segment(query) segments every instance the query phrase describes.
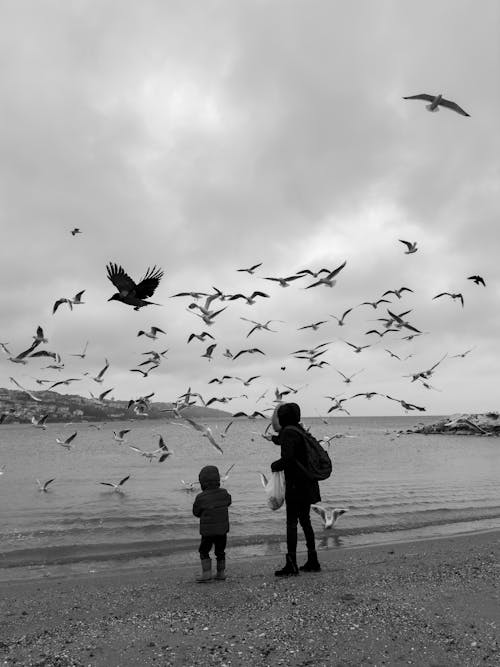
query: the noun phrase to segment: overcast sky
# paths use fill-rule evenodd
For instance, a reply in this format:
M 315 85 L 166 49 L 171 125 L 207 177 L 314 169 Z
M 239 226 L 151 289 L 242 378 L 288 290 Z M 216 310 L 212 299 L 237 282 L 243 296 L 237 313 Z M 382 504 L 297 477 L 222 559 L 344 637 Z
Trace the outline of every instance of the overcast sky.
M 67 366 L 61 371 L 43 369 L 47 360 L 33 359 L 25 366 L 12 363 L 0 352 L 0 386 L 13 388 L 9 375 L 31 389 L 39 388 L 33 378 L 83 378 L 64 390 L 84 395 L 112 387 L 116 398 L 130 398 L 154 391 L 158 400 L 172 400 L 190 386 L 205 397 L 249 395 L 231 402 L 229 409 L 250 412 L 270 406 L 276 386 L 303 387 L 295 397 L 307 415 L 324 414 L 331 403 L 325 396 L 377 391 L 427 408 L 429 414 L 498 409 L 500 313 L 499 213 L 500 175 L 500 5 L 494 0 L 321 2 L 317 1 L 159 1 L 15 1 L 2 3 L 0 101 L 1 339 L 15 355 L 28 347 L 39 324 L 50 341 L 43 347 L 60 353 Z M 105 275 L 108 261 L 118 262 L 137 281 L 149 266 L 159 266 L 166 272 L 152 300 L 160 304 L 137 311 L 107 299 L 116 291 Z M 251 306 L 234 300 L 209 329 L 187 307 L 191 300 L 171 297 L 180 290 L 212 291 L 212 285 L 230 294 L 262 290 L 271 296 Z M 389 307 L 398 313 L 410 309 L 409 322 L 426 334 L 408 343 L 404 331 L 379 337 L 365 334 L 387 310 L 358 305 L 402 285 L 414 290 Z M 301 269 L 335 268 L 347 260 L 335 286 L 304 289 L 313 279 L 299 279 L 285 289 L 262 278 L 290 275 Z M 405 414 L 399 404 L 377 396 L 345 403 L 351 414 Z M 401 99 L 419 93 L 442 94 L 468 111 L 470 119 L 447 109 L 428 114 L 424 102 Z M 308 363 L 289 354 L 328 341 L 325 367 L 306 370 Z M 149 351 L 169 349 L 164 361 L 147 379 L 131 372 Z M 190 332 L 210 331 L 217 343 L 211 362 L 201 356 L 210 341 L 185 343 Z M 433 390 L 402 376 L 428 368 L 448 353 L 430 380 Z M 71 310 L 64 304 L 52 315 L 54 301 L 85 289 L 84 304 Z M 244 378 L 261 375 L 249 388 L 234 380 L 219 387 L 207 381 L 225 374 Z M 233 352 L 256 346 L 265 352 L 231 361 L 221 355 L 227 346 Z M 262 322 L 273 319 L 275 332 L 258 331 L 245 338 L 251 326 L 240 317 Z M 81 373 L 99 371 L 107 357 L 111 364 L 101 387 Z M 167 332 L 154 342 L 136 335 L 154 324 Z M 465 307 L 447 297 L 431 299 L 443 290 L 463 294 Z M 407 255 L 398 238 L 418 242 L 418 252 Z M 342 328 L 331 318 L 356 305 Z M 341 339 L 374 346 L 357 354 Z M 318 331 L 297 331 L 298 327 L 326 319 Z M 347 386 L 335 369 L 347 375 L 365 369 Z M 253 277 L 235 270 L 261 262 Z M 473 274 L 484 276 L 486 288 L 466 279 Z M 86 359 L 68 356 L 79 352 L 89 340 Z M 466 357 L 450 358 L 473 348 Z M 268 388 L 266 399 L 255 401 Z

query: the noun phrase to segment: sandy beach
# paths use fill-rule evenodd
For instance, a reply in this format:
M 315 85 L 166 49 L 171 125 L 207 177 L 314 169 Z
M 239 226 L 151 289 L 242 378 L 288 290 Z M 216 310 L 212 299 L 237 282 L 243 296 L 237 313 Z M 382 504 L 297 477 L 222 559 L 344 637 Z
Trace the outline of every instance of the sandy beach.
M 405 665 L 434 666 L 500 665 L 500 531 L 479 534 L 320 552 L 323 572 L 281 580 L 273 576 L 274 569 L 282 563 L 276 556 L 233 560 L 228 549 L 228 580 L 201 585 L 193 581 L 199 569 L 189 565 L 35 581 L 13 582 L 0 585 L 0 665 L 52 666 L 89 665 L 110 666 L 147 665 L 337 665 L 343 667 L 365 665 Z

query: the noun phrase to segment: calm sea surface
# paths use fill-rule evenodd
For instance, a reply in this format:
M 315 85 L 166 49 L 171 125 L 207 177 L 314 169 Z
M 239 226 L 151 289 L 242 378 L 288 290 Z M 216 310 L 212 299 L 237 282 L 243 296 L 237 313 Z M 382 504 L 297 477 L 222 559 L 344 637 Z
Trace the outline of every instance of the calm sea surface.
M 215 463 L 222 473 L 235 463 L 225 486 L 232 495 L 230 545 L 278 545 L 284 534 L 284 509 L 273 512 L 268 508 L 258 472 L 268 473 L 271 462 L 280 455 L 277 447 L 260 437 L 267 420 L 235 421 L 223 441 L 218 434 L 228 421 L 208 422 L 225 451 L 222 456 L 199 433 L 178 423 L 162 421 L 103 423 L 99 431 L 88 424 L 49 424 L 44 431 L 25 425 L 1 425 L 0 430 L 0 467 L 6 465 L 0 480 L 0 570 L 4 573 L 13 569 L 76 562 L 168 554 L 184 548 L 194 549 L 198 538 L 198 524 L 191 511 L 195 493 L 187 492 L 180 481 L 196 481 L 201 466 Z M 451 530 L 469 530 L 500 527 L 500 439 L 457 436 L 396 435 L 398 430 L 413 426 L 420 420 L 409 417 L 330 418 L 328 426 L 319 419 L 303 420 L 318 438 L 339 433 L 349 437 L 333 440 L 329 450 L 334 460 L 334 475 L 320 486 L 324 506 L 349 508 L 333 530 L 324 531 L 320 518 L 314 515 L 313 521 L 321 549 L 375 540 L 389 533 L 393 538 L 412 530 L 441 535 Z M 156 448 L 160 432 L 174 453 L 163 464 L 148 461 L 129 448 L 131 444 L 149 452 Z M 130 474 L 121 495 L 98 483 L 102 481 L 116 482 Z M 56 443 L 56 438 L 66 439 L 75 429 L 78 433 L 69 452 Z M 130 428 L 126 443 L 120 444 L 113 439 L 113 430 Z M 55 478 L 47 493 L 39 492 L 36 481 Z M 420 421 L 436 421 L 428 416 Z

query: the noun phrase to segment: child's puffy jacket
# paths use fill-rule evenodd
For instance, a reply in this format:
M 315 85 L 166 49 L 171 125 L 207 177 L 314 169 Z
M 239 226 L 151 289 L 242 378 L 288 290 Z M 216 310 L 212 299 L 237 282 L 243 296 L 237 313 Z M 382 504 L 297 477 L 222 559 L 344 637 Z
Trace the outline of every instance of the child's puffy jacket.
M 193 506 L 193 514 L 200 519 L 200 533 L 202 536 L 207 535 L 219 535 L 226 534 L 229 530 L 229 518 L 228 509 L 232 501 L 231 496 L 226 489 L 220 487 L 220 477 L 219 472 L 216 466 L 206 466 L 200 472 L 199 479 L 202 490 L 196 497 Z

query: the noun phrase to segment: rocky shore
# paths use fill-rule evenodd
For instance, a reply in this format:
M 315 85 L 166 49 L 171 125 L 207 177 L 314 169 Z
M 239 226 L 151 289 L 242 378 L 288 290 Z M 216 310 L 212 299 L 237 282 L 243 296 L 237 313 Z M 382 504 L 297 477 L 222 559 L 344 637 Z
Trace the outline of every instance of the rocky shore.
M 455 415 L 444 418 L 433 424 L 421 425 L 399 433 L 446 434 L 461 435 L 493 436 L 500 436 L 500 415 L 497 411 L 480 414 L 475 413 Z
M 0 584 L 0 665 L 45 667 L 202 666 L 233 667 L 237 666 L 356 667 L 369 665 L 435 667 L 499 666 L 500 662 L 500 531 L 464 536 L 358 548 L 320 551 L 323 572 L 284 579 L 275 578 L 272 571 L 283 562 L 281 556 L 234 560 L 228 548 L 228 580 L 201 585 L 193 582 L 198 570 L 191 566 L 161 567 L 139 571 Z

